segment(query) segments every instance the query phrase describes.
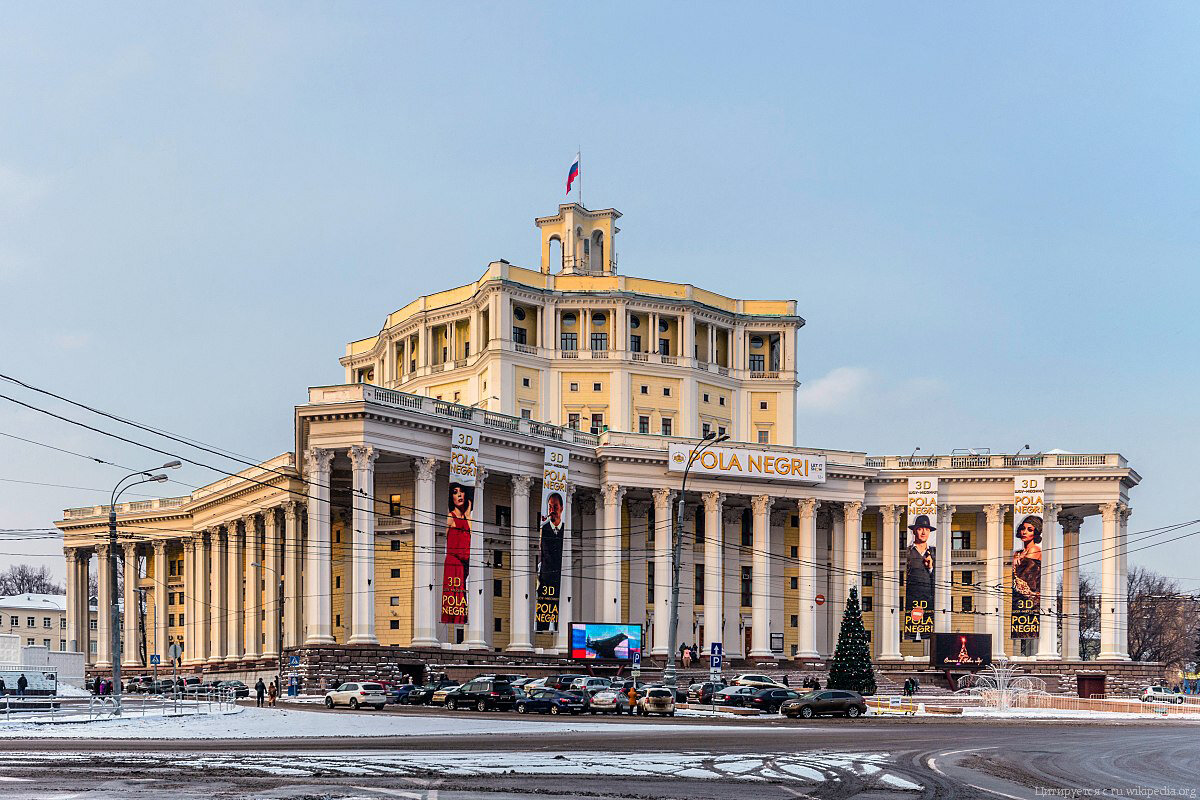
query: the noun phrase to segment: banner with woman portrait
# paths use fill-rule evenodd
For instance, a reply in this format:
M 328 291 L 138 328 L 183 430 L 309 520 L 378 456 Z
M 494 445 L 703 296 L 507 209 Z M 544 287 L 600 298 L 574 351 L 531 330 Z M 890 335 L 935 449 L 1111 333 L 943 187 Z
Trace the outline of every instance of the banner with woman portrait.
M 547 447 L 545 452 L 539 521 L 540 527 L 540 539 L 535 610 L 535 631 L 557 631 L 559 623 L 559 605 L 563 543 L 564 536 L 569 535 L 565 513 L 569 472 L 569 452 L 557 448 Z
M 453 624 L 466 624 L 468 616 L 467 584 L 471 550 L 471 524 L 478 469 L 478 433 L 468 429 L 453 428 L 447 502 L 446 540 L 441 607 L 441 622 Z
M 1039 615 L 1041 588 L 1041 544 L 1044 516 L 1044 477 L 1039 475 L 1015 477 L 1013 529 L 1014 533 L 1014 551 L 1012 561 L 1012 587 L 1010 637 L 1014 639 L 1037 639 L 1040 630 Z
M 934 588 L 937 578 L 935 566 L 935 538 L 938 501 L 938 477 L 909 477 L 907 516 L 909 533 L 909 545 L 906 552 L 904 634 L 911 639 L 929 638 L 934 632 Z

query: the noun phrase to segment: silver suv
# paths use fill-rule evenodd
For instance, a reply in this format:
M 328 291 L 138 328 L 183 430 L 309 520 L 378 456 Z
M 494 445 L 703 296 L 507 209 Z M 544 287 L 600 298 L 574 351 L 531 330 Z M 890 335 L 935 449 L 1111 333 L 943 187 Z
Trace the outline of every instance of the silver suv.
M 1142 702 L 1155 702 L 1180 704 L 1184 703 L 1184 695 L 1166 687 L 1158 686 L 1152 686 L 1144 689 L 1140 697 Z

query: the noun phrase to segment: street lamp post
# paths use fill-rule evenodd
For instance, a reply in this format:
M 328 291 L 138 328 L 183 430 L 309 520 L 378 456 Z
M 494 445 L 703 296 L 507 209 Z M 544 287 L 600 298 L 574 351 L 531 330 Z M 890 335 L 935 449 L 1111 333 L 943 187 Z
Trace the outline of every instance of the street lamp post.
M 110 498 L 109 511 L 109 564 L 99 566 L 109 570 L 110 592 L 110 645 L 113 680 L 114 715 L 119 716 L 122 712 L 122 689 L 120 673 L 122 655 L 119 598 L 116 588 L 118 583 L 117 528 L 116 504 L 121 494 L 134 486 L 151 482 L 164 482 L 169 479 L 163 474 L 151 474 L 151 470 L 129 473 L 115 485 Z M 177 460 L 162 465 L 159 469 L 177 469 L 183 465 Z M 126 483 L 129 479 L 140 476 L 141 480 Z M 126 609 L 126 614 L 132 613 L 131 609 Z
M 667 660 L 663 675 L 664 684 L 673 689 L 677 685 L 676 653 L 678 638 L 679 595 L 680 593 L 679 580 L 682 552 L 682 521 L 687 478 L 691 467 L 695 460 L 705 449 L 728 439 L 728 435 L 708 432 L 693 449 L 684 468 L 677 508 L 675 524 L 672 529 L 674 536 L 672 556 L 672 578 Z
M 284 612 L 284 599 L 285 593 L 284 576 L 271 567 L 259 562 L 251 562 L 252 566 L 258 567 L 274 573 L 277 579 L 277 601 L 279 609 L 278 614 L 279 622 L 277 634 L 278 635 L 277 676 L 276 685 L 277 697 L 282 695 L 283 654 Z

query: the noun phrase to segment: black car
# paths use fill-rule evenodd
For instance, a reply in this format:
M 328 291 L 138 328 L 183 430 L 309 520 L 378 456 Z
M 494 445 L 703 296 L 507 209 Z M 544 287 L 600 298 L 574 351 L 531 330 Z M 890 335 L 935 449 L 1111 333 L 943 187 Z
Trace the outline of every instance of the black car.
M 445 686 L 453 686 L 454 682 L 446 680 L 441 680 L 422 686 L 415 686 L 407 695 L 402 698 L 401 702 L 414 705 L 428 705 L 434 693 Z
M 587 678 L 587 675 L 575 673 L 576 674 L 561 674 L 548 677 L 545 682 L 545 687 L 562 691 L 570 689 L 572 685 L 577 678 Z
M 767 713 L 777 713 L 785 702 L 801 697 L 801 693 L 790 689 L 782 689 L 764 688 L 754 693 L 745 703 L 746 707 L 758 710 Z
M 843 715 L 854 718 L 866 713 L 867 707 L 863 697 L 855 692 L 844 690 L 824 690 L 809 692 L 795 699 L 786 701 L 780 709 L 782 714 L 790 718 L 802 717 L 806 719 L 825 714 L 830 715 Z
M 229 680 L 227 681 L 218 681 L 213 684 L 213 688 L 221 693 L 232 693 L 235 698 L 240 698 L 249 697 L 250 691 L 249 687 L 241 681 L 235 680 Z
M 697 683 L 691 685 L 688 690 L 688 703 L 711 704 L 713 695 L 716 692 L 726 688 L 726 683 L 718 681 L 716 682 L 711 681 L 707 682 Z
M 478 678 L 468 682 L 449 692 L 446 697 L 445 707 L 449 710 L 460 708 L 472 708 L 480 712 L 496 709 L 512 710 L 520 694 L 506 681 L 494 678 Z
M 549 713 L 553 715 L 564 713 L 578 714 L 583 712 L 585 707 L 582 697 L 576 693 L 563 692 L 551 689 L 542 688 L 531 690 L 520 695 L 516 701 L 515 710 L 520 714 L 533 713 Z

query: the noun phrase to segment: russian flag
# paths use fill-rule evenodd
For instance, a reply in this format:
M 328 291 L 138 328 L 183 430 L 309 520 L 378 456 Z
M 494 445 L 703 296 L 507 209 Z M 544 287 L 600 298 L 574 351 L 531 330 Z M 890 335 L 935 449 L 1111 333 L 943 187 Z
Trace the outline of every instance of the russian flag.
M 579 175 L 580 167 L 580 156 L 577 152 L 576 158 L 570 168 L 569 171 L 566 183 L 566 194 L 569 195 L 574 181 Z

